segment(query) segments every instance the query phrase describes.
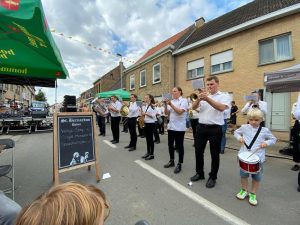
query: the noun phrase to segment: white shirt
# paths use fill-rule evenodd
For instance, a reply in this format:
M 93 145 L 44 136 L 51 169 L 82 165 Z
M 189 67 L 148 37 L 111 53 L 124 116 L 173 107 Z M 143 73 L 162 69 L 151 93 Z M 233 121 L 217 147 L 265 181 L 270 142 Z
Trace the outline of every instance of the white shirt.
M 224 123 L 224 117 L 223 112 L 218 110 L 214 108 L 206 101 L 200 101 L 199 106 L 200 104 L 199 123 L 203 124 L 216 125 L 223 125 Z M 219 91 L 218 92 L 212 95 L 208 95 L 208 97 L 213 99 L 215 101 L 221 103 L 230 107 L 230 101 L 231 101 L 230 97 L 228 93 L 223 93 Z
M 294 114 L 295 118 L 298 120 L 300 120 L 300 93 L 299 93 L 296 107 Z
M 117 110 L 118 110 L 118 112 L 110 111 L 111 115 L 111 117 L 119 117 L 121 116 L 120 112 L 121 106 L 122 108 L 122 103 L 118 101 L 114 102 L 116 103 L 112 102 L 111 105 L 111 106 Z
M 223 111 L 224 119 L 229 119 L 230 118 L 231 108 L 230 106 L 228 109 L 226 109 Z
M 267 102 L 259 100 L 258 103 L 259 108 L 258 106 L 258 108 L 263 112 L 264 116 L 265 117 L 266 117 L 267 111 Z M 241 111 L 243 114 L 247 114 L 250 108 L 253 108 L 253 104 L 249 102 L 247 102 Z
M 170 112 L 169 117 L 168 130 L 179 131 L 186 131 L 186 113 L 188 109 L 188 104 L 186 99 L 181 97 L 177 98 L 179 99 L 172 99 L 171 102 L 176 108 L 183 109 L 185 112 L 181 114 L 176 113 L 173 108 L 169 105 L 167 107 L 168 111 Z
M 253 152 L 257 149 L 259 148 L 259 149 L 256 153 L 262 163 L 265 161 L 265 148 L 260 148 L 260 144 L 264 143 L 263 142 L 267 143 L 267 147 L 275 144 L 277 139 L 276 138 L 270 131 L 268 128 L 264 127 L 263 126 L 257 138 L 251 148 L 251 150 L 248 150 L 244 144 L 240 149 L 239 153 L 241 152 L 248 151 Z M 246 125 L 243 125 L 238 129 L 234 132 L 234 135 L 237 140 L 240 140 L 241 136 L 244 139 L 245 143 L 249 146 L 253 139 L 259 127 L 255 128 L 253 127 L 249 124 L 244 124 Z
M 139 108 L 136 103 L 137 102 L 130 102 L 128 115 L 127 117 L 129 118 L 138 117 L 139 113 Z
M 152 109 L 151 104 L 148 108 L 148 104 L 147 106 L 143 106 L 142 108 L 143 112 L 144 112 L 150 115 L 151 116 L 145 115 L 145 117 L 144 122 L 147 123 L 155 123 L 156 119 L 157 121 L 156 116 L 156 110 L 154 106 Z

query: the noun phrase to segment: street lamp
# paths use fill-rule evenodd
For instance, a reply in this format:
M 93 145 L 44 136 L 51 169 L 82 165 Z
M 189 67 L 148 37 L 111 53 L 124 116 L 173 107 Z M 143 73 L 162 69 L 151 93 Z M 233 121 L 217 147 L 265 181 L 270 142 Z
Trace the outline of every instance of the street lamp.
M 120 58 L 120 85 L 122 90 L 123 88 L 123 84 L 122 80 L 123 74 L 123 65 L 122 58 L 122 54 L 118 53 L 117 52 L 117 56 L 121 57 Z

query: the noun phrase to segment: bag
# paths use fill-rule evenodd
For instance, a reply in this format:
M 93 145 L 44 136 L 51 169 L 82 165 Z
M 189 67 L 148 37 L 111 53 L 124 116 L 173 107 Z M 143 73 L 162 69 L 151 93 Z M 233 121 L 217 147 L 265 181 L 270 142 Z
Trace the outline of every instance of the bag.
M 162 120 L 161 116 L 157 116 L 157 121 L 160 126 L 163 122 L 163 118 Z

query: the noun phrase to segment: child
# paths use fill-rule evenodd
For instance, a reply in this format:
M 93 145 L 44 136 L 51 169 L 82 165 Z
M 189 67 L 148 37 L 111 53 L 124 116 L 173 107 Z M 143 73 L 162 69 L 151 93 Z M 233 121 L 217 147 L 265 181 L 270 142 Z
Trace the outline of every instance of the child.
M 249 174 L 240 169 L 241 183 L 241 190 L 236 196 L 238 199 L 243 200 L 249 195 L 249 203 L 252 205 L 257 205 L 256 195 L 260 182 L 262 178 L 263 170 L 263 163 L 265 160 L 265 148 L 272 145 L 276 143 L 276 138 L 272 134 L 269 129 L 265 127 L 261 127 L 261 129 L 257 137 L 252 146 L 248 149 L 249 146 L 256 134 L 264 117 L 263 112 L 257 108 L 249 110 L 247 114 L 247 118 L 249 122 L 249 124 L 242 125 L 241 127 L 234 132 L 234 135 L 237 140 L 244 145 L 240 149 L 239 153 L 246 151 L 254 152 L 255 150 L 260 149 L 256 153 L 260 160 L 260 171 L 256 174 L 251 174 L 252 178 L 252 190 L 248 194 L 248 180 Z

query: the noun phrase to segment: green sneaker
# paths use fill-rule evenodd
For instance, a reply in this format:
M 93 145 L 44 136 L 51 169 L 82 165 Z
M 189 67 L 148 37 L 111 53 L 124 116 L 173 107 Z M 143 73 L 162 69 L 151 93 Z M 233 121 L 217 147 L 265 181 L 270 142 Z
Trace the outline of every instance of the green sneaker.
M 250 192 L 249 195 L 249 203 L 252 205 L 256 206 L 258 203 L 256 199 L 256 195 Z
M 243 200 L 247 197 L 248 194 L 247 191 L 246 191 L 243 189 L 240 190 L 240 191 L 236 196 L 238 199 Z

